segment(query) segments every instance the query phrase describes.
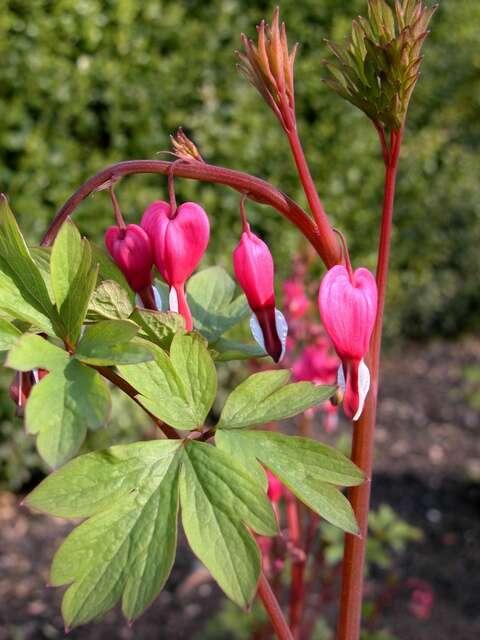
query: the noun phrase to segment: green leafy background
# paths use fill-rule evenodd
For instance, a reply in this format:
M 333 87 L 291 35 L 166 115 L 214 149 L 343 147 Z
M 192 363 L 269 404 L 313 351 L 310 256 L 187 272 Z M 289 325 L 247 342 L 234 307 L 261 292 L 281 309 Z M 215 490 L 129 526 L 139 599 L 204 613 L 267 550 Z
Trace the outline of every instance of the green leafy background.
M 272 13 L 273 3 L 262 0 L 160 0 L 144 3 L 128 0 L 109 2 L 63 0 L 54 3 L 5 0 L 0 17 L 0 190 L 6 191 L 31 241 L 39 239 L 53 213 L 82 181 L 108 163 L 135 157 L 152 157 L 169 147 L 168 136 L 180 123 L 187 128 L 208 160 L 260 174 L 304 202 L 285 140 L 266 106 L 235 71 L 233 52 L 238 47 L 240 30 L 253 35 L 256 22 Z M 480 317 L 477 277 L 480 266 L 480 207 L 478 165 L 480 132 L 479 99 L 480 58 L 478 45 L 479 3 L 468 0 L 444 0 L 433 21 L 421 77 L 412 102 L 401 169 L 388 317 L 388 335 L 426 336 L 433 332 L 451 335 L 477 325 Z M 288 23 L 290 38 L 302 42 L 297 65 L 297 99 L 301 131 L 316 180 L 334 222 L 348 234 L 356 263 L 372 266 L 381 188 L 381 162 L 374 133 L 365 117 L 321 85 L 322 59 L 328 56 L 323 37 L 339 41 L 348 31 L 352 17 L 366 11 L 366 0 L 307 0 L 282 3 L 282 13 Z M 197 198 L 209 212 L 213 231 L 207 262 L 230 261 L 230 251 L 238 237 L 237 197 L 225 188 L 178 181 L 179 198 Z M 151 199 L 166 196 L 165 181 L 157 177 L 135 177 L 124 181 L 117 191 L 129 220 L 136 220 Z M 269 240 L 278 259 L 290 255 L 298 238 L 274 212 L 249 204 L 253 226 Z M 98 239 L 111 220 L 108 195 L 99 193 L 82 206 L 78 218 L 81 230 Z M 282 262 L 279 271 L 288 269 L 288 261 Z

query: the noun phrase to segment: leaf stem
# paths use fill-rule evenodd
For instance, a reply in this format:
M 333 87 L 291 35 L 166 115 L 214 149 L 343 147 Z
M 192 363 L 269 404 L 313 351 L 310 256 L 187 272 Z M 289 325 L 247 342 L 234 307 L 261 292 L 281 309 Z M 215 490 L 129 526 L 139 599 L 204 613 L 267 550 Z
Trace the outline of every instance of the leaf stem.
M 378 389 L 378 380 L 383 322 L 388 275 L 396 180 L 403 130 L 392 133 L 390 149 L 385 167 L 385 175 L 384 198 L 376 277 L 378 290 L 378 310 L 367 361 L 371 375 L 371 391 L 367 397 L 364 412 L 353 428 L 352 459 L 365 473 L 366 481 L 360 486 L 351 488 L 348 495 L 357 519 L 360 530 L 360 537 L 346 534 L 342 574 L 342 586 L 337 640 L 357 640 L 360 636 L 365 554 L 368 531 L 368 518 L 370 499 Z
M 269 618 L 273 628 L 279 640 L 294 640 L 279 604 L 263 572 L 261 572 L 258 587 L 258 595 L 261 600 Z
M 332 231 L 324 233 L 296 202 L 264 180 L 245 173 L 196 161 L 183 163 L 175 169 L 175 176 L 200 181 L 227 185 L 241 193 L 248 193 L 250 199 L 272 207 L 292 222 L 309 241 L 329 268 L 342 261 L 340 248 Z M 71 215 L 82 202 L 104 183 L 129 175 L 151 173 L 167 175 L 172 162 L 156 160 L 130 160 L 109 166 L 87 180 L 69 199 L 57 213 L 42 241 L 42 245 L 47 246 L 51 244 L 67 216 Z

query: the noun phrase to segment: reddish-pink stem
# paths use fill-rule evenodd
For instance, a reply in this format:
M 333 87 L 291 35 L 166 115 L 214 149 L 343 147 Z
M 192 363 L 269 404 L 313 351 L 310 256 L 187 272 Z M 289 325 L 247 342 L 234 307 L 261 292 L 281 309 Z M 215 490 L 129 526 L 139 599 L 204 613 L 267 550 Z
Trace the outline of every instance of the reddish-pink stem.
M 278 602 L 263 572 L 261 572 L 258 587 L 258 594 L 268 615 L 273 628 L 279 640 L 294 640 L 291 632 L 286 622 L 285 618 Z
M 227 185 L 241 193 L 248 193 L 250 199 L 272 207 L 292 222 L 311 243 L 328 268 L 342 261 L 340 248 L 332 231 L 325 233 L 325 229 L 317 229 L 316 225 L 297 203 L 264 180 L 245 173 L 192 160 L 175 167 L 175 176 L 207 182 Z M 85 182 L 69 199 L 57 213 L 41 244 L 47 246 L 51 244 L 67 216 L 71 215 L 80 204 L 84 200 L 102 185 L 114 182 L 122 177 L 134 174 L 157 173 L 167 175 L 171 164 L 170 162 L 155 160 L 134 160 L 122 162 L 107 167 Z
M 320 234 L 324 240 L 329 245 L 336 243 L 335 235 L 328 219 L 314 183 L 302 146 L 296 127 L 289 129 L 285 129 L 291 148 L 302 185 L 317 226 Z M 334 265 L 328 264 L 329 268 Z
M 297 502 L 294 496 L 288 491 L 286 495 L 286 514 L 289 537 L 293 554 L 291 562 L 291 580 L 290 589 L 289 622 L 294 639 L 299 637 L 304 597 L 303 570 L 304 566 L 304 558 L 295 558 L 295 552 L 299 549 L 301 536 L 298 506 Z
M 365 554 L 368 531 L 368 518 L 370 499 L 375 425 L 376 417 L 379 367 L 384 310 L 387 284 L 397 170 L 403 131 L 399 131 L 392 136 L 388 160 L 386 167 L 384 198 L 376 278 L 378 290 L 378 310 L 367 361 L 371 375 L 371 388 L 361 417 L 353 426 L 352 460 L 365 472 L 366 480 L 362 485 L 350 489 L 349 498 L 356 516 L 360 531 L 360 536 L 346 535 L 342 572 L 342 586 L 337 640 L 358 640 L 360 636 Z

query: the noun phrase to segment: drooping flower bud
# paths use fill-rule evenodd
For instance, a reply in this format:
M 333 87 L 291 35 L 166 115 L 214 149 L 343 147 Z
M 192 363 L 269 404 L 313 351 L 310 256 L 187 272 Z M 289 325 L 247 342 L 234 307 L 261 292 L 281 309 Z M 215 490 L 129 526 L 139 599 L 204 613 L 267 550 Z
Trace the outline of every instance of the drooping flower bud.
M 279 362 L 284 355 L 287 330 L 285 318 L 275 306 L 274 279 L 274 265 L 272 256 L 266 243 L 252 233 L 248 224 L 244 221 L 244 230 L 239 243 L 233 253 L 233 259 L 235 275 L 246 296 L 253 315 L 250 324 L 254 337 L 272 358 L 275 362 Z
M 153 248 L 154 262 L 163 279 L 172 288 L 171 303 L 172 310 L 178 311 L 185 317 L 188 331 L 192 329 L 192 321 L 190 312 L 186 301 L 184 288 L 186 280 L 191 276 L 204 254 L 208 244 L 210 231 L 209 221 L 206 213 L 197 203 L 189 202 L 180 205 L 172 214 L 172 208 L 167 202 L 155 201 L 146 210 L 142 219 L 141 225 L 150 238 Z M 177 303 L 179 308 L 174 308 Z
M 369 371 L 363 359 L 368 350 L 377 312 L 377 288 L 374 276 L 366 268 L 359 268 L 352 273 L 344 265 L 337 265 L 328 271 L 322 281 L 319 293 L 319 305 L 322 321 L 338 355 L 343 362 L 339 372 L 339 384 L 346 386 L 343 404 L 345 415 L 354 420 L 358 420 L 363 410 L 364 403 L 370 384 Z
M 138 225 L 134 224 L 130 224 L 123 228 L 117 226 L 113 226 L 108 229 L 105 234 L 104 241 L 107 249 L 115 262 L 125 276 L 130 286 L 135 292 L 140 293 L 152 285 L 152 277 L 153 257 L 151 245 L 149 237 L 145 231 Z

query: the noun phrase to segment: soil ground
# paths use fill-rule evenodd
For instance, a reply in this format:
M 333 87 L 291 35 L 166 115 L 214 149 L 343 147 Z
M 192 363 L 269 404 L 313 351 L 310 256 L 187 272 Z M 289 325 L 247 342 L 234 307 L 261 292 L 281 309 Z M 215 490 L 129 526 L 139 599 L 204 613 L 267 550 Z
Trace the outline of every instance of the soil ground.
M 419 579 L 431 583 L 435 594 L 435 603 L 429 620 L 417 620 L 408 613 L 406 596 L 400 594 L 382 613 L 382 625 L 402 640 L 477 640 L 480 636 L 480 460 L 479 413 L 464 399 L 472 392 L 471 385 L 465 378 L 465 369 L 477 363 L 480 368 L 480 341 L 469 339 L 458 343 L 435 343 L 425 347 L 412 346 L 388 357 L 384 363 L 382 393 L 376 439 L 376 471 L 373 488 L 373 504 L 389 503 L 404 520 L 424 530 L 424 541 L 410 545 L 401 557 L 397 570 L 400 576 Z M 0 640 L 55 640 L 64 636 L 60 613 L 61 590 L 46 588 L 50 558 L 71 527 L 59 520 L 32 514 L 18 506 L 22 496 L 5 493 L 0 496 Z M 67 637 L 72 640 L 179 640 L 202 639 L 202 627 L 218 608 L 219 590 L 207 581 L 185 595 L 183 585 L 195 562 L 182 543 L 174 569 L 166 588 L 151 608 L 129 629 L 116 609 L 101 622 L 74 630 Z

